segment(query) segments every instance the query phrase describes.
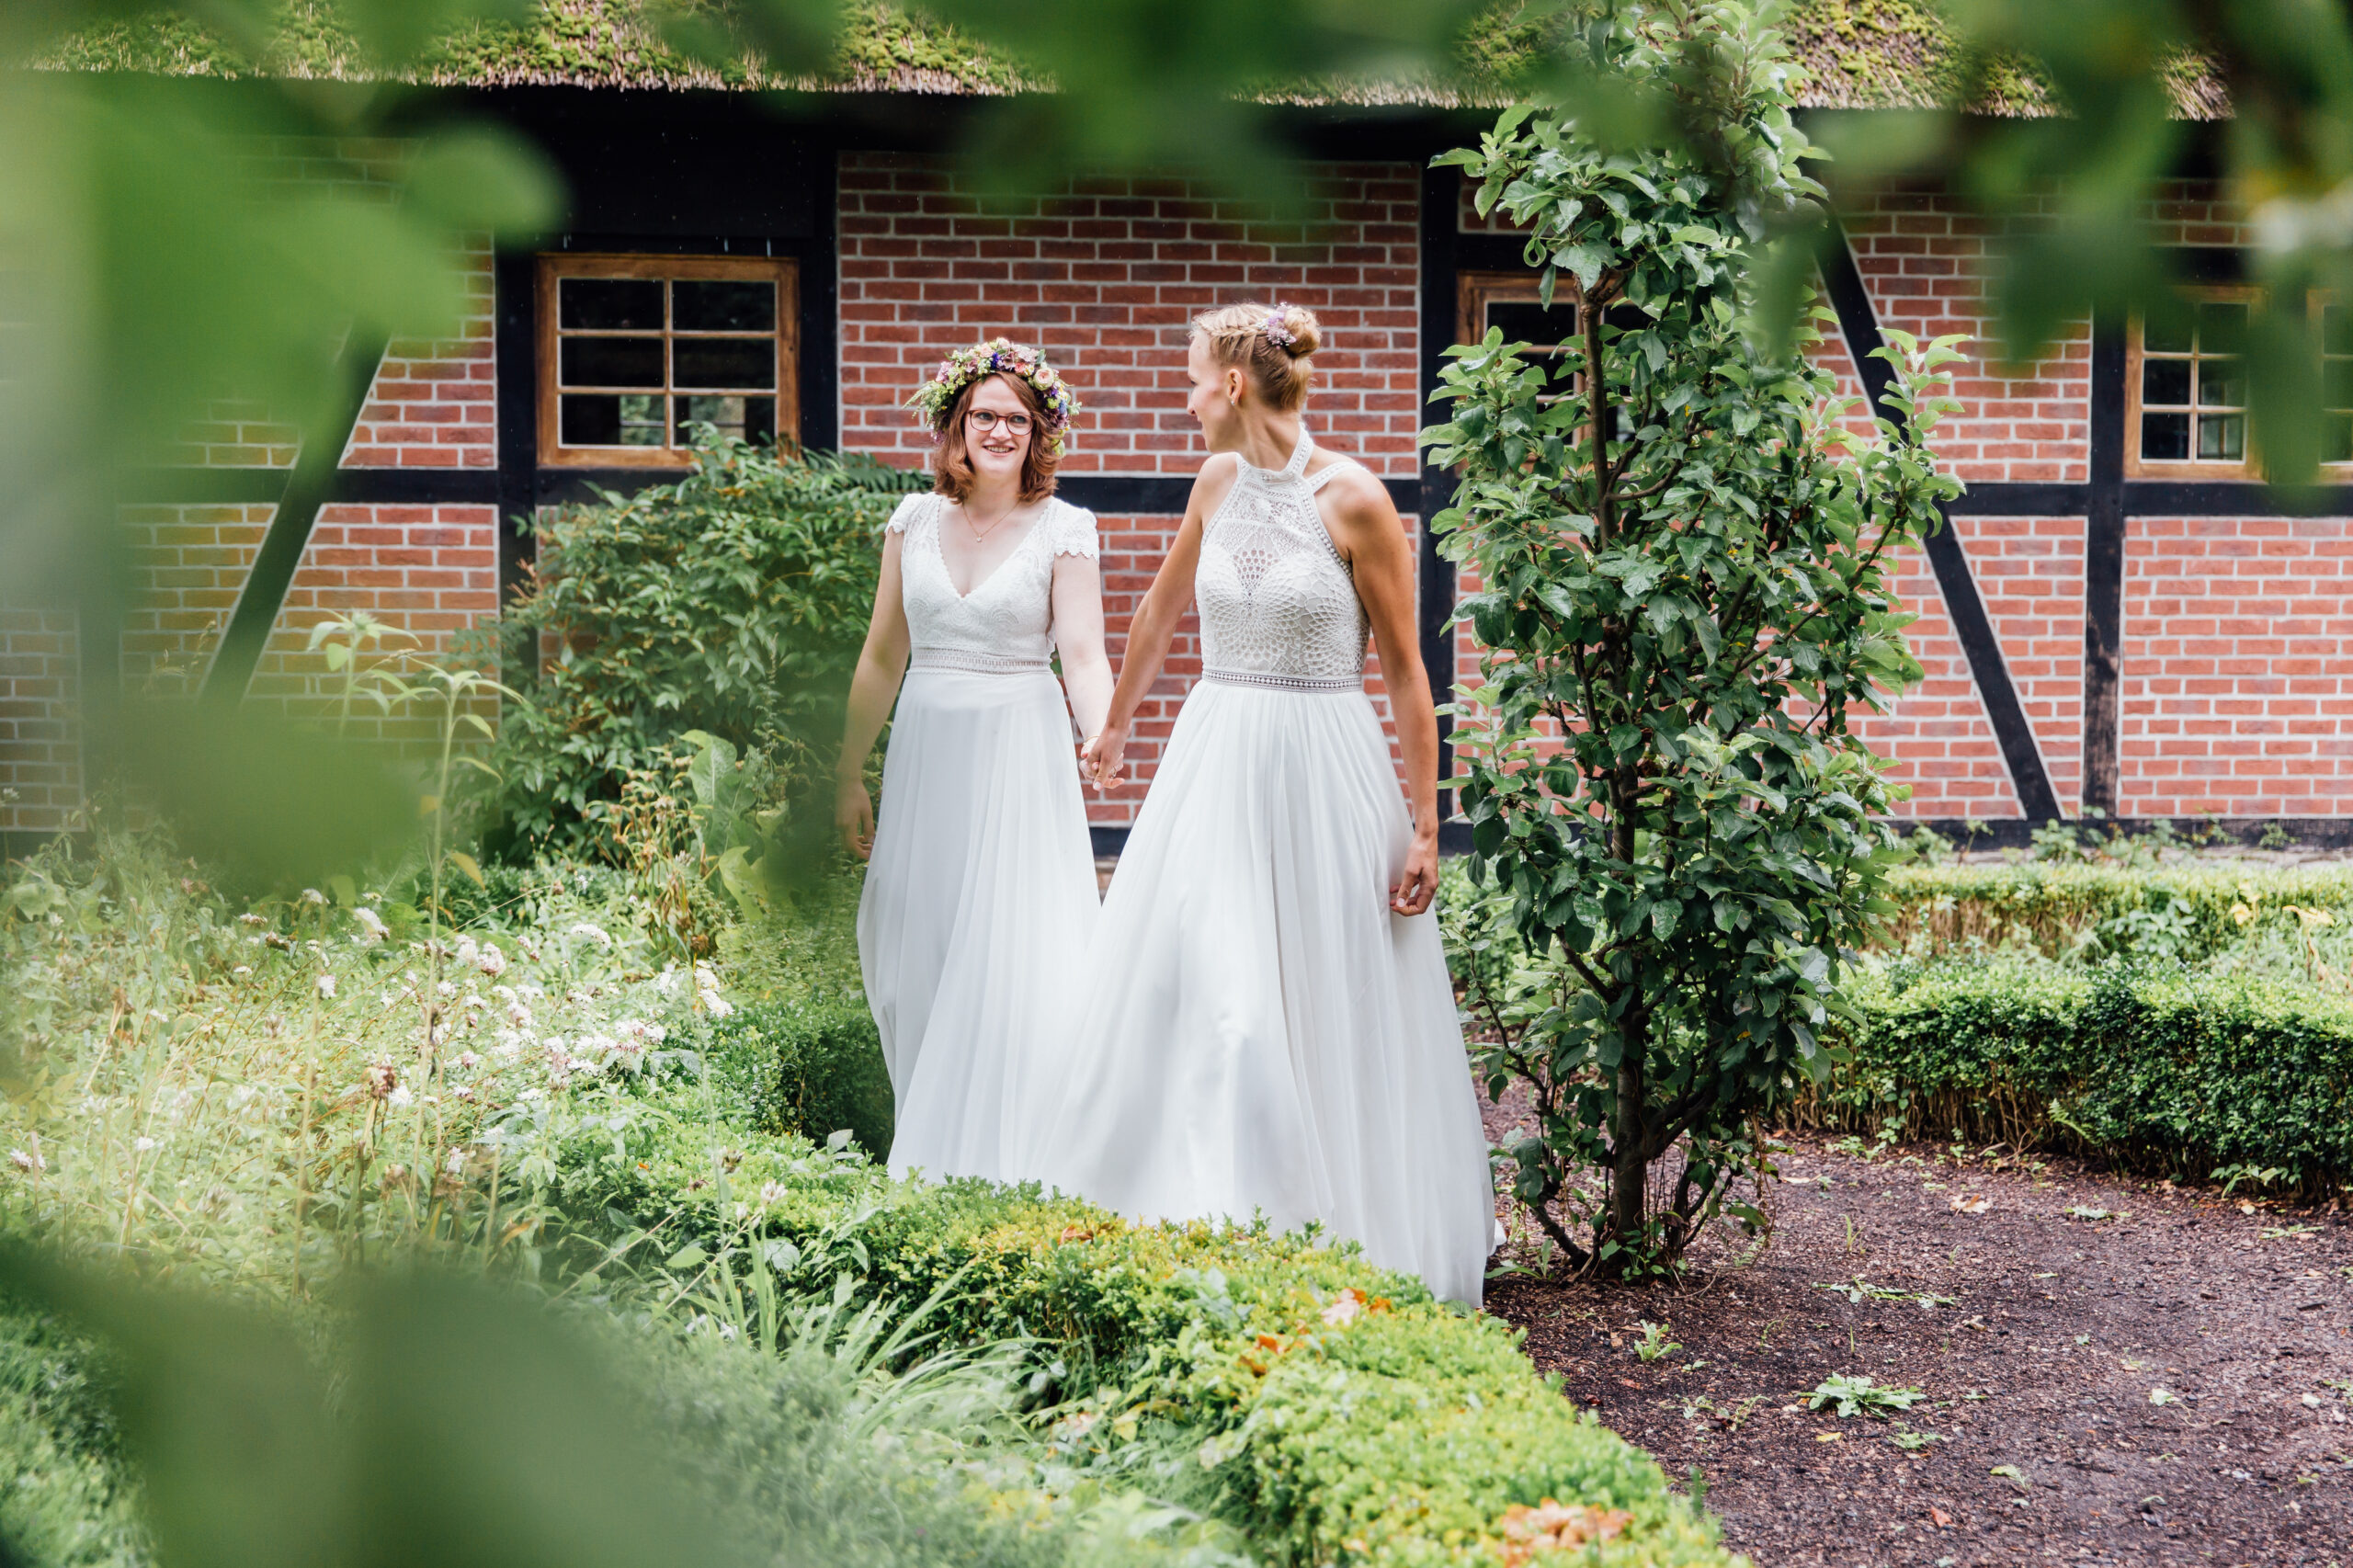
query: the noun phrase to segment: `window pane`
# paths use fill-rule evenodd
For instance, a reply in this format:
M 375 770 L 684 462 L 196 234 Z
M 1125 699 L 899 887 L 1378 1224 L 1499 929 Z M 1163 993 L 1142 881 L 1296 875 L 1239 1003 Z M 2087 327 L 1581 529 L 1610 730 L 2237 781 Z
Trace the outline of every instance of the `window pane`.
M 560 398 L 559 441 L 564 446 L 614 446 L 620 444 L 620 414 L 619 395 L 573 394 Z
M 1536 301 L 1494 301 L 1485 303 L 1485 326 L 1500 327 L 1506 341 L 1526 341 L 1540 348 L 1555 347 L 1576 332 L 1574 306 L 1563 301 L 1548 311 Z
M 2353 312 L 2343 306 L 2333 305 L 2324 308 L 2323 318 L 2325 351 L 2332 355 L 2342 354 L 2353 355 Z
M 2165 405 L 2187 405 L 2190 399 L 2190 361 L 2187 359 L 2165 359 L 2151 358 L 2143 360 L 2143 382 L 2142 397 L 2144 404 Z
M 2329 463 L 2353 462 L 2353 414 L 2330 414 L 2324 415 L 2322 437 L 2322 461 Z
M 675 387 L 772 389 L 776 384 L 778 350 L 774 338 L 722 339 L 680 339 L 674 342 Z
M 644 387 L 660 388 L 663 384 L 663 339 L 657 338 L 566 337 L 560 344 L 560 383 L 566 386 Z
M 2244 407 L 2246 401 L 2246 387 L 2244 362 L 2236 359 L 2201 359 L 2198 363 L 2198 403 L 2204 407 Z
M 675 422 L 673 435 L 674 445 L 691 445 L 693 425 L 706 423 L 716 426 L 723 435 L 742 436 L 745 399 L 733 396 L 697 395 L 674 398 Z
M 2184 460 L 2188 458 L 2189 416 L 2185 414 L 2144 414 L 2142 422 L 2142 460 L 2154 461 Z
M 674 328 L 682 331 L 774 332 L 777 319 L 776 285 L 767 281 L 679 280 L 673 283 Z
M 621 330 L 660 330 L 663 325 L 662 282 L 651 279 L 608 279 L 565 278 L 559 281 L 559 324 L 567 329 Z
M 2324 392 L 2324 407 L 2341 409 L 2353 409 L 2353 359 L 2331 358 L 2324 361 L 2323 369 Z
M 560 399 L 559 440 L 566 447 L 660 447 L 665 445 L 665 429 L 660 410 L 665 400 L 658 394 L 565 394 Z
M 2206 301 L 2200 304 L 2198 311 L 2199 350 L 2202 354 L 2235 355 L 2241 351 L 2245 343 L 2249 314 L 2249 306 L 2242 301 Z
M 2245 460 L 2245 415 L 2233 414 L 2225 415 L 2201 415 L 2198 422 L 2198 456 L 2202 460 Z
M 2165 313 L 2152 315 L 2145 323 L 2143 342 L 2146 350 L 2154 352 L 2188 353 L 2192 349 L 2191 322 L 2186 312 L 2178 315 Z

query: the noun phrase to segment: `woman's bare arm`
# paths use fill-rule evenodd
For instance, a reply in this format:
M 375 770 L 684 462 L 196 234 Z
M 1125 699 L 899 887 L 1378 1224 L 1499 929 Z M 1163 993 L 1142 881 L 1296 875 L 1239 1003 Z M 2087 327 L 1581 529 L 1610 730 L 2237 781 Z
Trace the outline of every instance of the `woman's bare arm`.
M 835 821 L 846 845 L 862 859 L 870 855 L 874 830 L 874 808 L 863 778 L 866 761 L 896 699 L 909 656 L 910 634 L 904 615 L 902 572 L 902 531 L 893 530 L 885 535 L 877 595 L 868 633 L 854 672 L 847 705 L 843 745 L 835 771 Z
M 1051 615 L 1054 642 L 1060 659 L 1063 683 L 1083 737 L 1090 740 L 1100 732 L 1108 711 L 1114 682 L 1106 653 L 1098 559 L 1083 555 L 1063 554 L 1054 559 L 1051 590 Z
M 1402 520 L 1380 482 L 1359 468 L 1336 477 L 1322 493 L 1322 512 L 1343 555 L 1349 561 L 1358 593 L 1367 610 L 1402 749 L 1414 827 L 1413 846 L 1390 897 L 1392 910 L 1415 916 L 1430 907 L 1438 880 L 1438 735 L 1433 699 L 1419 647 L 1414 561 Z
M 1221 457 L 1212 458 L 1197 476 L 1183 520 L 1156 574 L 1130 625 L 1125 650 L 1106 720 L 1086 752 L 1085 765 L 1099 790 L 1118 787 L 1129 723 L 1156 681 L 1172 638 L 1191 603 L 1204 525 L 1231 489 L 1238 474 L 1238 465 Z

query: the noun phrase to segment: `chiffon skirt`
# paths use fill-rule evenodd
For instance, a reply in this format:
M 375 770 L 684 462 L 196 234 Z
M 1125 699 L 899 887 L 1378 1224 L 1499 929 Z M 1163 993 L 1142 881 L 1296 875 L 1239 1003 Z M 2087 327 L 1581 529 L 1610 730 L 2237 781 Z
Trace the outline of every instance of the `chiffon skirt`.
M 1040 1051 L 1066 1030 L 1072 983 L 1099 915 L 1098 886 L 1063 691 L 1051 673 L 989 674 L 924 668 L 908 672 L 898 700 L 857 926 L 863 978 L 893 1088 L 897 1123 L 888 1162 L 893 1173 L 1017 1181 L 1036 1176 L 1018 1158 L 1036 1140 L 1034 1122 L 1051 1082 L 1040 1069 Z
M 1387 895 L 1412 838 L 1383 731 L 1361 692 L 1310 693 L 1202 682 L 1189 695 L 1111 882 L 1063 1076 L 1069 1081 L 1037 1161 L 1053 1183 L 1137 1219 L 1267 1218 L 1285 1230 L 1313 1221 L 1362 1246 L 1375 1264 L 1417 1274 L 1442 1298 L 1478 1303 L 1494 1228 L 1494 1199 L 1483 1129 L 1435 915 L 1394 916 Z

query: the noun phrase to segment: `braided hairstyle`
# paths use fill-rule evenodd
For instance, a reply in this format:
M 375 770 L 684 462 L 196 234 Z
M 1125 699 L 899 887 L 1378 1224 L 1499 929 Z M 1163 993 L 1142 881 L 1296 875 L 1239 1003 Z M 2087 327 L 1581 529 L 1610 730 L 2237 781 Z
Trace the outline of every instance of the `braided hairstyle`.
M 1276 413 L 1291 413 L 1304 405 L 1313 373 L 1312 357 L 1320 346 L 1320 325 L 1313 312 L 1299 306 L 1246 301 L 1205 312 L 1192 319 L 1190 333 L 1206 340 L 1213 359 L 1220 365 L 1243 369 L 1256 392 Z

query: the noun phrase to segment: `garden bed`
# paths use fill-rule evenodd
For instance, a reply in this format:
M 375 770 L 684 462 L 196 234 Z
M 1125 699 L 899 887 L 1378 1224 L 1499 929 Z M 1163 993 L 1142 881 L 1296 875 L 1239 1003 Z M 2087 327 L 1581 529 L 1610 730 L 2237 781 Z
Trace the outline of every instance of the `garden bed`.
M 2016 1163 L 1933 1145 L 1897 1144 L 1863 1158 L 1854 1141 L 1796 1136 L 1772 1187 L 1773 1245 L 1745 1268 L 1705 1242 L 1688 1285 L 1643 1290 L 1506 1278 L 1491 1290 L 1489 1309 L 1524 1329 L 1534 1364 L 1563 1377 L 1565 1392 L 1679 1474 L 1700 1466 L 1727 1545 L 1770 1567 L 1956 1568 L 2049 1559 L 2100 1563 L 2341 1564 L 2353 1527 L 2353 1229 L 2342 1217 L 2118 1177 L 2066 1161 Z M 1926 1402 L 1884 1418 L 1806 1410 L 1804 1392 L 1840 1374 L 1925 1392 Z M 1665 1323 L 1680 1349 L 1645 1364 L 1637 1351 L 1643 1321 Z M 1510 1106 L 1487 1108 L 1492 1136 L 1513 1123 Z M 1931 1437 L 1908 1453 L 1891 1440 L 1901 1431 Z

